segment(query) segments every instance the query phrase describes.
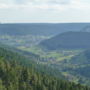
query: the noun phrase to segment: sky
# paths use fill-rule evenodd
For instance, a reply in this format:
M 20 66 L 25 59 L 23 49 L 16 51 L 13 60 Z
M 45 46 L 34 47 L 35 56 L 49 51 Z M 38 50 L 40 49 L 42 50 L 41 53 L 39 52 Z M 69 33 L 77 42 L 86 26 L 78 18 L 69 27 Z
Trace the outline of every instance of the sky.
M 66 23 L 71 22 L 69 23 L 76 22 L 90 22 L 90 0 L 0 0 L 0 22 L 5 23 Z

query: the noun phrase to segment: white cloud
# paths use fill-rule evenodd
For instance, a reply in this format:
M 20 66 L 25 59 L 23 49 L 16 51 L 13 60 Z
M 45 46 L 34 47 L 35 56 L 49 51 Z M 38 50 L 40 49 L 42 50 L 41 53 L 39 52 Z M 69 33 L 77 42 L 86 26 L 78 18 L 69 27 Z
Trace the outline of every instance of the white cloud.
M 74 9 L 90 9 L 90 5 L 87 3 L 83 2 L 80 0 L 6 0 L 8 1 L 4 0 L 0 0 L 0 8 L 25 8 L 29 9 L 27 8 L 32 9 L 32 8 L 35 9 L 48 9 L 59 10 L 63 11 L 61 10 L 66 10 L 71 8 Z
M 88 19 L 90 16 L 90 11 L 89 13 L 90 7 L 90 0 L 88 3 L 88 0 L 87 1 L 86 3 L 86 0 L 0 0 L 0 19 L 4 20 L 1 18 L 8 19 L 8 21 L 11 20 L 11 16 L 12 17 L 12 21 L 14 20 L 18 20 L 16 21 L 20 20 L 18 19 L 23 20 L 23 17 L 25 21 L 31 20 L 34 21 L 41 21 L 39 20 L 50 21 L 48 20 L 52 21 L 52 20 L 54 21 L 55 20 L 57 21 L 60 20 L 58 21 L 63 20 L 61 21 L 65 20 L 69 21 L 70 19 L 72 22 L 73 18 L 75 20 L 79 19 L 82 20 L 83 20 L 83 16 L 85 18 L 86 16 L 84 15 L 88 15 Z M 77 16 L 77 19 L 76 18 Z
M 37 3 L 54 3 L 65 4 L 69 3 L 71 0 L 13 0 L 16 2 L 20 4 L 21 2 L 21 4 L 24 3 L 30 2 Z
M 43 1 L 39 0 L 32 1 L 30 0 L 26 0 L 26 2 L 22 1 L 18 1 L 17 3 L 6 3 L 4 2 L 0 3 L 0 8 L 6 8 L 4 9 L 9 8 L 25 8 L 29 9 L 27 8 L 32 9 L 32 8 L 35 9 L 57 9 L 62 10 L 64 5 L 63 6 L 64 2 L 61 2 L 64 0 L 60 1 L 56 0 L 57 1 L 51 0 L 53 1 L 49 0 L 41 0 Z
M 72 0 L 70 7 L 74 9 L 85 10 L 89 10 L 90 8 L 90 3 L 86 2 L 84 2 L 81 0 Z

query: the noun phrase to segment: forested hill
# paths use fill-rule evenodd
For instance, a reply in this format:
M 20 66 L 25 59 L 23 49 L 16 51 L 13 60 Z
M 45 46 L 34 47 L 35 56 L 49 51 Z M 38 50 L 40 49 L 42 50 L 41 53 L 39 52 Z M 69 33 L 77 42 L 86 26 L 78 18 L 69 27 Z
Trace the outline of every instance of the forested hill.
M 3 52 L 6 50 L 2 48 L 2 50 L 0 47 L 0 51 L 3 51 L 1 52 L 0 53 L 0 90 L 90 90 L 90 88 L 89 88 L 85 86 L 79 85 L 81 84 L 76 84 L 62 80 L 55 78 L 54 77 L 43 74 L 40 73 L 35 71 L 33 68 L 34 67 L 27 67 L 21 64 L 20 64 L 19 60 L 23 59 L 21 58 L 16 58 L 17 56 L 17 54 L 16 57 L 14 53 L 12 54 L 8 52 Z M 5 53 L 5 56 L 3 56 L 3 53 Z M 13 55 L 13 61 L 12 59 L 11 55 L 12 56 Z M 18 57 L 20 56 L 18 54 L 18 56 Z
M 87 86 L 89 83 L 88 83 L 90 80 L 90 49 L 86 50 L 75 56 L 70 59 L 68 63 L 67 61 L 67 64 L 72 67 L 67 68 L 69 67 L 65 68 L 69 71 L 70 69 L 70 72 L 73 72 L 75 76 L 76 75 L 79 75 L 83 77 L 83 79 L 79 81 L 81 81 L 81 83 L 82 83 L 86 82 Z M 86 77 L 86 81 L 85 79 Z M 84 81 L 85 82 L 83 82 L 83 81 Z M 89 84 L 89 86 L 90 86 L 90 85 Z
M 75 56 L 71 58 L 70 63 L 80 65 L 84 65 L 88 66 L 90 63 L 90 49 L 86 50 L 82 52 L 78 55 Z
M 59 71 L 54 68 L 52 68 L 47 65 L 43 65 L 39 63 L 39 59 L 40 61 L 41 59 L 39 56 L 32 53 L 29 53 L 24 51 L 18 50 L 14 48 L 9 48 L 11 47 L 1 44 L 0 45 L 0 57 L 4 57 L 2 58 L 10 62 L 14 61 L 12 62 L 16 62 L 15 61 L 19 63 L 20 65 L 28 67 L 32 67 L 38 72 L 42 73 L 43 74 L 47 74 L 51 76 L 57 77 L 61 78 L 59 77 L 63 77 L 64 78 L 62 74 L 59 72 L 61 71 Z
M 52 24 L 46 23 L 48 24 L 42 23 L 44 24 L 38 23 L 39 24 L 35 23 L 37 24 L 33 23 L 35 24 L 0 24 L 0 35 L 6 35 L 4 34 L 13 35 L 26 35 L 30 34 L 35 35 L 50 35 L 48 36 L 52 35 L 56 35 L 63 32 L 72 31 L 79 31 L 84 29 L 85 27 L 90 26 L 90 23 L 66 23 Z
M 66 49 L 83 49 L 81 48 L 85 49 L 90 48 L 90 32 L 66 32 L 61 34 L 60 34 L 50 39 L 42 41 L 40 44 L 42 46 L 47 48 L 48 49 L 52 49 L 50 50 L 57 49 L 63 49 L 61 48 Z

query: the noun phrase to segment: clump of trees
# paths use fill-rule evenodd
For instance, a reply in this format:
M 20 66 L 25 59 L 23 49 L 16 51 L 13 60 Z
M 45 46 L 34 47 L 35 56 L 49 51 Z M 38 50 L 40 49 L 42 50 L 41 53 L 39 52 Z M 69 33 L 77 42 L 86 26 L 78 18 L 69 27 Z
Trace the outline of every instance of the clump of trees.
M 25 67 L 14 61 L 10 62 L 6 60 L 3 59 L 3 57 L 0 57 L 0 90 L 90 90 L 90 88 L 89 88 L 85 86 L 81 86 L 80 84 L 76 84 L 69 82 L 63 81 L 65 80 L 60 80 L 51 76 L 45 75 L 38 73 L 32 68 Z
M 26 60 L 26 58 L 22 56 L 17 53 L 13 52 L 9 50 L 7 50 L 4 48 L 0 48 L 0 90 L 90 90 L 90 88 L 85 86 L 83 86 L 79 84 L 75 84 L 71 82 L 68 82 L 64 80 L 60 80 L 60 79 L 54 77 L 49 69 L 50 68 L 45 68 L 45 70 L 42 69 L 42 66 L 39 66 L 37 71 L 36 68 L 33 68 L 37 65 L 35 63 L 30 61 L 31 60 L 27 60 L 28 58 Z M 50 74 L 46 75 L 48 74 L 45 72 L 50 72 Z M 55 73 L 56 75 L 56 72 L 52 70 L 54 74 Z M 31 57 L 32 61 L 34 59 L 36 59 Z M 41 72 L 39 71 L 40 69 L 41 71 Z M 28 65 L 27 63 L 28 61 Z

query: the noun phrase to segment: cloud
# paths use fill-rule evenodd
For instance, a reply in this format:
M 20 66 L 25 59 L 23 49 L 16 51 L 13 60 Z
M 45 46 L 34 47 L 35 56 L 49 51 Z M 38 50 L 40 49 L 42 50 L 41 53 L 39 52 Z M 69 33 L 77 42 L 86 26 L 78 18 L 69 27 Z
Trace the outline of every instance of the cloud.
M 20 4 L 29 2 L 38 3 L 56 3 L 63 4 L 67 4 L 72 0 L 14 0 L 15 2 Z
M 10 0 L 4 1 L 6 0 L 0 0 L 0 8 L 30 8 L 28 9 L 32 8 L 36 9 L 34 8 L 39 9 L 59 9 L 60 11 L 60 9 L 64 7 L 61 7 L 65 4 L 69 4 L 70 2 L 70 0 Z
M 71 7 L 73 9 L 86 10 L 90 10 L 90 3 L 88 2 L 86 2 L 82 0 L 72 0 L 71 5 L 68 7 Z
M 6 0 L 8 1 L 4 0 L 0 0 L 0 8 L 35 8 L 39 9 L 37 8 L 44 9 L 52 9 L 50 8 L 55 9 L 63 10 L 61 9 L 65 10 L 65 8 L 80 8 L 78 9 L 82 8 L 80 9 L 87 7 L 89 8 L 90 7 L 88 3 L 86 3 L 81 0 Z
M 88 0 L 0 0 L 0 20 L 5 21 L 12 22 L 16 22 L 14 21 L 19 22 L 19 21 L 22 22 L 28 22 L 26 21 L 31 22 L 29 21 L 34 22 L 38 22 L 42 21 L 40 22 L 46 21 L 44 22 L 50 21 L 51 23 L 51 21 L 55 22 L 60 21 L 83 21 L 84 18 L 84 21 L 89 21 L 90 15 L 90 1 Z
M 60 10 L 61 8 L 65 8 L 63 7 L 71 3 L 71 0 L 6 0 L 8 1 L 4 0 L 0 0 L 0 8 L 32 8 L 36 9 L 34 8 L 41 9 L 59 9 Z

